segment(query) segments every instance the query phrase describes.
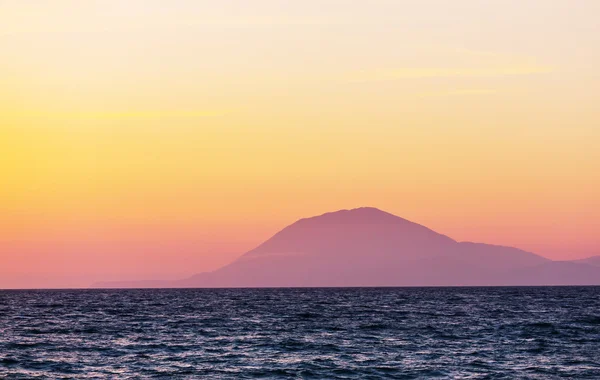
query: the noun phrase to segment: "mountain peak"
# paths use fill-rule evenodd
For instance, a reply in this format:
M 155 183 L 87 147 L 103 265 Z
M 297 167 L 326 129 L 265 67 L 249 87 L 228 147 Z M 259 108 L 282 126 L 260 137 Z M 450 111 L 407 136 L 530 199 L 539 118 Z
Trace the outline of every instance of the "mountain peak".
M 339 253 L 340 257 L 359 256 L 368 261 L 370 255 L 376 255 L 380 254 L 399 257 L 426 256 L 447 250 L 447 246 L 457 242 L 423 226 L 409 221 L 373 207 L 362 207 L 348 210 L 341 210 L 299 220 L 280 231 L 271 238 L 249 252 L 244 257 L 271 256 L 291 253 L 314 254 L 324 257 L 333 257 Z
M 325 213 L 317 216 L 301 219 L 297 222 L 302 224 L 311 223 L 340 224 L 376 224 L 399 223 L 412 223 L 404 219 L 374 207 L 358 207 L 360 208 L 348 209 L 344 209 L 332 212 Z

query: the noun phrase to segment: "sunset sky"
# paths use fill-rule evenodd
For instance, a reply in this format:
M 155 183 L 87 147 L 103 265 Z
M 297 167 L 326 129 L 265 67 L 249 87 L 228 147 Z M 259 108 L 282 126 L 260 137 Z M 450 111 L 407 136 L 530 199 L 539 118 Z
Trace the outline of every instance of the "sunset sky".
M 101 279 L 175 278 L 217 268 L 250 249 L 298 218 L 349 208 L 372 205 L 457 239 L 515 246 L 554 259 L 574 259 L 600 254 L 600 0 L 368 0 L 239 1 L 147 0 L 0 0 L 0 287 L 84 286 Z

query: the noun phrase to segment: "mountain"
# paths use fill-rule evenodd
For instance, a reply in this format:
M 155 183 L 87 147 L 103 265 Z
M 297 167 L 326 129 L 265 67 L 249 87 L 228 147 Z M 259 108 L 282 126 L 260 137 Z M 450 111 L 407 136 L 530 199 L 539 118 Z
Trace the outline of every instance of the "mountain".
M 233 262 L 213 272 L 202 273 L 178 281 L 108 282 L 95 284 L 96 287 L 309 287 L 340 286 L 457 286 L 510 285 L 577 285 L 600 284 L 600 268 L 585 263 L 555 262 L 535 254 L 515 248 L 457 241 L 417 224 L 375 208 L 366 207 L 349 210 L 343 210 L 297 221 Z
M 574 263 L 593 265 L 591 266 L 596 266 L 600 267 L 600 255 L 596 255 L 598 256 L 594 256 L 583 259 L 576 260 L 570 261 Z

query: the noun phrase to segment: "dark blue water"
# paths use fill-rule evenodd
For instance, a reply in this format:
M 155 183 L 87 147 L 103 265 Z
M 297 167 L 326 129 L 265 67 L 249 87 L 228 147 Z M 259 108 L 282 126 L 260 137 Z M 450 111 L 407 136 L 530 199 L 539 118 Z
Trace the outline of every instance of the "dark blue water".
M 600 287 L 543 287 L 539 288 L 416 288 L 169 290 L 94 290 L 0 291 L 0 378 L 22 378 L 271 378 L 450 378 L 600 378 Z

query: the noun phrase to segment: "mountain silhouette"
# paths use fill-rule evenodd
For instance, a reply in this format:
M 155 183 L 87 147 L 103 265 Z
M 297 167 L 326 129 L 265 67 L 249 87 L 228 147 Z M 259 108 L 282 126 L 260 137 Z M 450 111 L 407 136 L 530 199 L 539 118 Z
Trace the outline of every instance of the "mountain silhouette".
M 594 256 L 583 259 L 577 260 L 571 261 L 575 263 L 576 263 L 592 265 L 592 266 L 596 266 L 600 267 L 600 255 L 596 255 L 598 256 Z
M 564 262 L 552 261 L 541 256 L 515 248 L 467 242 L 458 242 L 423 226 L 375 208 L 364 207 L 355 209 L 338 211 L 300 220 L 285 228 L 257 247 L 243 255 L 230 264 L 212 272 L 202 273 L 177 281 L 106 282 L 95 284 L 96 287 L 316 287 L 361 286 L 458 286 L 533 285 L 583 285 L 600 284 L 600 268 L 583 262 Z

